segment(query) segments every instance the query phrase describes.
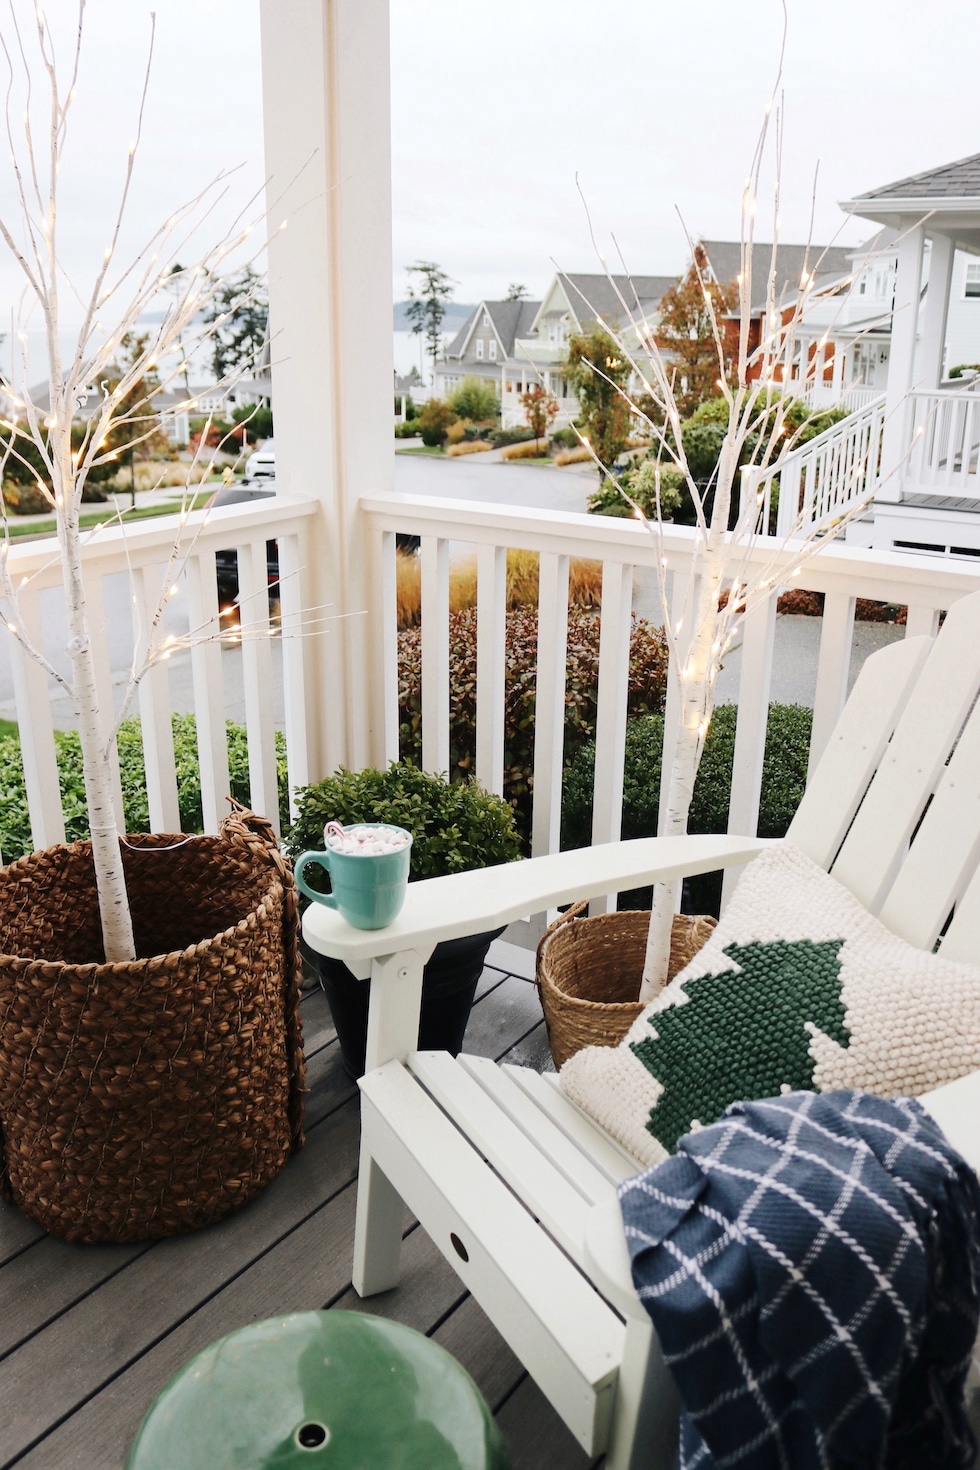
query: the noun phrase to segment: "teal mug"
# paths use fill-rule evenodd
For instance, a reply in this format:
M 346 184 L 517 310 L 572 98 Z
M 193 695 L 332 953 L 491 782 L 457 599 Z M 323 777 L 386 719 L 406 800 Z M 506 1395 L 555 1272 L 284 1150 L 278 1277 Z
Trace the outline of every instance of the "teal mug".
M 371 930 L 385 927 L 395 919 L 404 902 L 410 867 L 412 837 L 408 832 L 389 823 L 358 823 L 357 830 L 397 833 L 407 839 L 401 847 L 385 852 L 344 851 L 326 846 L 325 850 L 304 852 L 294 864 L 294 874 L 299 890 L 311 900 L 335 909 L 354 927 Z M 330 875 L 333 892 L 328 895 L 312 890 L 303 879 L 302 872 L 311 862 L 323 867 Z

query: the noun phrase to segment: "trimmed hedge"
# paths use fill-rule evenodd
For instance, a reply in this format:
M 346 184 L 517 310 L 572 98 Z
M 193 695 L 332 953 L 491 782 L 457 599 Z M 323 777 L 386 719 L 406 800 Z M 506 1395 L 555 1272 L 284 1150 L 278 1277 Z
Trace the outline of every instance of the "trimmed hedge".
M 537 641 L 537 612 L 531 608 L 519 608 L 506 613 L 504 793 L 515 809 L 519 829 L 526 836 L 530 829 L 530 793 L 532 785 Z M 570 761 L 595 734 L 600 621 L 596 614 L 569 612 L 565 706 L 565 762 Z M 450 614 L 450 773 L 455 780 L 469 773 L 475 760 L 476 674 L 476 613 L 471 609 Z M 643 619 L 633 619 L 630 652 L 629 715 L 634 716 L 662 710 L 666 686 L 667 650 L 662 631 Z M 398 634 L 399 678 L 400 755 L 421 762 L 421 631 L 410 627 Z
M 33 850 L 19 734 L 0 736 L 0 850 L 5 863 Z M 199 765 L 196 740 L 196 722 L 193 715 L 172 715 L 172 720 L 181 830 L 188 833 L 203 831 Z M 129 833 L 149 831 L 149 813 L 139 718 L 122 723 L 117 737 L 126 829 Z M 59 731 L 54 734 L 67 841 L 89 837 L 79 735 L 76 731 Z M 249 799 L 247 735 L 243 726 L 227 722 L 230 794 L 247 805 Z M 285 737 L 277 731 L 276 742 L 280 819 L 284 830 L 289 821 Z
M 758 834 L 764 837 L 783 837 L 801 800 L 806 780 L 813 710 L 797 705 L 769 704 Z M 626 737 L 622 837 L 626 839 L 656 834 L 659 809 L 663 731 L 663 715 L 655 714 L 628 721 Z M 696 834 L 727 831 L 737 711 L 737 705 L 719 705 L 713 713 L 696 781 L 689 819 L 689 831 Z M 562 848 L 584 847 L 591 842 L 592 796 L 595 754 L 594 742 L 587 742 L 570 763 L 566 773 L 562 825 Z M 720 885 L 707 879 L 689 881 L 697 911 L 712 911 Z M 649 889 L 631 893 L 621 907 L 649 906 Z

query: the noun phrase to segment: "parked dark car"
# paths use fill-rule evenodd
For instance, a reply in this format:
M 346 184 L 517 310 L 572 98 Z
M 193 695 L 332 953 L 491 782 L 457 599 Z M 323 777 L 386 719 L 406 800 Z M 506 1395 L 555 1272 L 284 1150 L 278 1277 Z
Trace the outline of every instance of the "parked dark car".
M 213 497 L 211 504 L 217 506 L 251 503 L 275 495 L 275 479 L 266 475 L 259 479 L 238 481 L 222 486 Z M 216 575 L 219 603 L 224 609 L 235 602 L 239 593 L 237 554 L 233 548 L 216 551 Z M 270 604 L 278 601 L 279 565 L 277 541 L 271 540 L 266 543 Z M 420 539 L 417 535 L 397 534 L 395 543 L 400 551 L 414 553 L 419 550 Z
M 223 486 L 217 491 L 211 503 L 214 507 L 236 504 L 246 504 L 269 498 L 275 494 L 275 480 L 265 477 L 260 480 L 234 482 Z M 232 548 L 216 551 L 216 575 L 219 603 L 223 608 L 236 601 L 239 590 L 237 552 Z M 270 589 L 270 601 L 278 600 L 279 561 L 277 541 L 269 540 L 266 544 L 267 577 Z

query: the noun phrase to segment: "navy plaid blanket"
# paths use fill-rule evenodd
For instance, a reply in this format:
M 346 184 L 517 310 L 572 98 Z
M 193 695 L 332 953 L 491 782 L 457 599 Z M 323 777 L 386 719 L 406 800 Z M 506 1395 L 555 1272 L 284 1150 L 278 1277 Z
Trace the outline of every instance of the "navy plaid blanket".
M 860 1092 L 804 1093 L 732 1106 L 719 1122 L 682 1138 L 677 1155 L 621 1186 L 620 1197 L 636 1287 L 653 1320 L 683 1403 L 679 1470 L 734 1466 L 744 1470 L 831 1470 L 837 1467 L 937 1470 L 974 1464 L 975 1446 L 963 1410 L 963 1388 L 977 1327 L 980 1274 L 980 1184 L 915 1100 L 885 1101 Z

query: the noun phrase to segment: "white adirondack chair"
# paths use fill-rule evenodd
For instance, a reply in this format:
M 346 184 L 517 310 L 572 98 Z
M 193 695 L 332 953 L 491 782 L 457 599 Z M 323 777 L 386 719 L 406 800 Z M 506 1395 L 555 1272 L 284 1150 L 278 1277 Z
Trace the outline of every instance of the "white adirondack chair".
M 669 1465 L 676 1438 L 676 1403 L 649 1318 L 633 1291 L 614 1185 L 639 1171 L 635 1162 L 563 1097 L 554 1078 L 472 1057 L 416 1052 L 422 966 L 439 940 L 490 928 L 567 901 L 744 863 L 767 844 L 755 838 L 697 836 L 613 844 L 412 884 L 400 917 L 385 931 L 355 931 L 327 907 L 310 906 L 303 925 L 312 948 L 340 958 L 372 985 L 366 1074 L 362 1081 L 362 1133 L 353 1281 L 362 1296 L 396 1284 L 405 1205 L 413 1211 L 590 1456 L 606 1452 L 609 1470 Z M 884 924 L 913 944 L 955 959 L 980 961 L 980 705 L 980 592 L 954 605 L 937 640 L 911 637 L 868 659 L 790 829 L 790 840 L 847 886 Z M 955 1145 L 980 1169 L 980 1072 L 928 1096 L 926 1103 Z

